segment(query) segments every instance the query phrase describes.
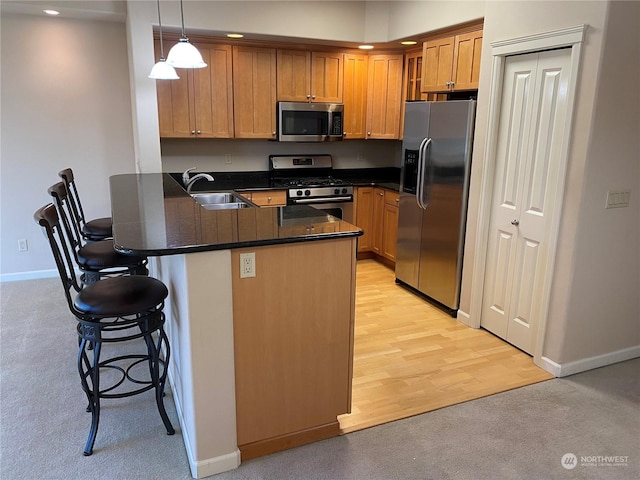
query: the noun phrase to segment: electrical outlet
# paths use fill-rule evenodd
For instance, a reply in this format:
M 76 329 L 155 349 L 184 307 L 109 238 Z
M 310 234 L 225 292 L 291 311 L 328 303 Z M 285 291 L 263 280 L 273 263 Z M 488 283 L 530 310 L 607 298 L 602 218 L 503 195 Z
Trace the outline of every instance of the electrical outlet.
M 232 164 L 232 155 L 230 154 L 225 154 L 225 164 Z
M 256 276 L 255 262 L 255 252 L 249 253 L 240 253 L 240 278 L 247 278 Z
M 18 251 L 20 252 L 24 252 L 28 251 L 28 245 L 27 240 L 23 238 L 18 240 Z

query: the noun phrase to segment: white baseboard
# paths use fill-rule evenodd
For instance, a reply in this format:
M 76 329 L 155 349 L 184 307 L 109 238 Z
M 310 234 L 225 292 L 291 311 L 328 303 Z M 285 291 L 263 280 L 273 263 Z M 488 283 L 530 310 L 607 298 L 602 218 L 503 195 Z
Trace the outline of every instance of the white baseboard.
M 563 377 L 605 366 L 639 357 L 640 357 L 640 345 L 604 354 L 575 361 L 559 364 L 546 357 L 542 356 L 540 367 L 557 377 Z
M 47 278 L 53 278 L 58 276 L 58 272 L 57 269 L 52 269 L 50 270 L 41 270 L 37 271 L 23 272 L 7 274 L 0 274 L 0 283 L 5 282 L 9 282 L 27 280 Z
M 186 427 L 185 429 L 183 409 L 180 399 L 175 393 L 174 384 L 174 371 L 170 366 L 168 379 L 173 391 L 173 398 L 177 413 L 187 456 L 192 477 L 198 479 L 229 471 L 238 468 L 241 462 L 241 454 L 238 448 L 233 452 L 215 457 L 199 461 L 195 460 L 194 450 L 193 446 L 189 440 Z
M 472 328 L 478 328 L 473 325 L 471 325 L 471 318 L 469 314 L 459 309 L 458 309 L 456 318 L 462 323 Z

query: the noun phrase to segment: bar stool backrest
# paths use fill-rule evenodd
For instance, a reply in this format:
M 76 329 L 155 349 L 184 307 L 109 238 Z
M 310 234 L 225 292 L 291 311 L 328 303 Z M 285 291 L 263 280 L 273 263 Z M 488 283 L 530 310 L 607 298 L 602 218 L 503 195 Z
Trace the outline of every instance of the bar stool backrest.
M 58 174 L 63 181 L 67 190 L 71 209 L 77 224 L 84 225 L 86 222 L 78 191 L 75 182 L 73 172 L 71 168 L 66 168 L 68 169 L 61 170 Z
M 71 248 L 66 236 L 61 226 L 59 217 L 55 206 L 51 203 L 39 209 L 34 213 L 34 219 L 43 229 L 43 231 L 49 242 L 70 310 L 74 313 L 78 313 L 74 307 L 71 292 L 72 287 L 78 293 L 81 289 L 74 267 L 75 265 L 70 252 Z
M 79 248 L 83 246 L 83 238 L 81 234 L 80 228 L 73 211 L 73 207 L 64 182 L 57 182 L 48 189 L 48 193 L 53 197 L 58 212 L 58 216 L 62 223 L 75 260 L 78 261 L 77 252 Z

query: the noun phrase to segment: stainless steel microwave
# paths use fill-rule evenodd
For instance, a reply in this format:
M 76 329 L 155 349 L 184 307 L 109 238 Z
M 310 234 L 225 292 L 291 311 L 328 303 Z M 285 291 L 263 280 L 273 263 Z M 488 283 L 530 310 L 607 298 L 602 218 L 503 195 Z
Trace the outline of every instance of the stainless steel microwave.
M 277 133 L 276 137 L 278 141 L 287 142 L 318 142 L 342 140 L 343 136 L 343 104 L 325 103 L 282 102 L 277 102 Z

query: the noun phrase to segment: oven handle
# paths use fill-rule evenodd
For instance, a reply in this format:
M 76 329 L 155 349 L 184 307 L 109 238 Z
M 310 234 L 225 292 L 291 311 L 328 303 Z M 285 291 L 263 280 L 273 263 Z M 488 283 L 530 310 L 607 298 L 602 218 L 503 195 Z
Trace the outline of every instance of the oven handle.
M 339 197 L 313 198 L 305 198 L 299 199 L 295 198 L 290 200 L 294 203 L 304 204 L 315 203 L 326 203 L 349 202 L 353 202 L 353 196 L 341 196 Z

